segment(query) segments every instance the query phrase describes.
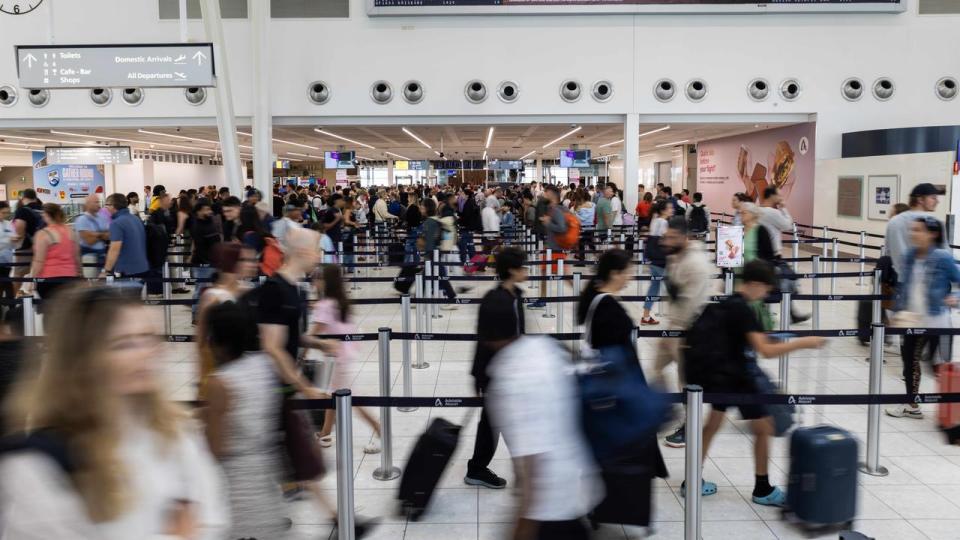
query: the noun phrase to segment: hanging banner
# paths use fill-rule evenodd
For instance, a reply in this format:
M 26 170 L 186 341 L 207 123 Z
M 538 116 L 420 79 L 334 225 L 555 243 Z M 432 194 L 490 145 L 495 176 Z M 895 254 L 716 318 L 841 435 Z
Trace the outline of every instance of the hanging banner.
M 723 226 L 718 227 L 717 238 L 717 266 L 724 268 L 738 268 L 743 266 L 744 231 L 742 226 Z
M 48 165 L 45 152 L 32 152 L 33 168 L 33 185 L 40 201 L 44 203 L 51 202 L 59 204 L 79 203 L 90 194 L 103 195 L 105 188 L 104 169 L 103 165 Z

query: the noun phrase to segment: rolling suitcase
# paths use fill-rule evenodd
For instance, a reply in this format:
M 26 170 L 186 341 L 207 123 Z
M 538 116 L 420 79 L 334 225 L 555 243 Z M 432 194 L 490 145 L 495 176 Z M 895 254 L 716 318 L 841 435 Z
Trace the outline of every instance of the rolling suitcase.
M 415 283 L 415 278 L 418 272 L 419 268 L 417 264 L 411 264 L 402 266 L 400 272 L 394 281 L 394 289 L 403 294 L 409 293 L 411 286 Z
M 488 255 L 479 254 L 473 256 L 464 266 L 464 272 L 468 274 L 484 271 L 489 261 Z
M 428 505 L 433 493 L 457 446 L 461 427 L 441 418 L 435 418 L 424 434 L 420 436 L 413 449 L 408 460 L 401 480 L 398 497 L 401 505 L 401 513 L 406 515 L 413 521 L 419 520 Z
M 943 403 L 938 406 L 938 421 L 941 428 L 947 436 L 949 444 L 957 444 L 960 440 L 960 403 Z M 940 366 L 938 370 L 939 388 L 940 393 L 956 393 L 960 392 L 960 364 L 954 363 L 948 363 Z
M 858 340 L 861 345 L 866 345 L 871 341 L 872 331 L 872 301 L 861 300 L 857 302 L 857 320 Z
M 405 254 L 405 247 L 403 243 L 398 241 L 393 241 L 388 244 L 387 249 L 387 257 L 389 265 L 399 265 L 404 262 Z
M 850 529 L 856 513 L 857 502 L 858 444 L 850 433 L 832 426 L 823 425 L 795 430 L 791 438 L 790 455 L 791 459 L 787 493 L 787 506 L 784 510 L 785 516 L 794 515 L 807 530 L 837 527 Z
M 602 478 L 605 488 L 605 498 L 588 516 L 594 529 L 598 528 L 598 524 L 605 523 L 640 526 L 647 527 L 650 523 L 652 512 L 652 486 L 653 476 L 648 466 L 628 463 L 605 467 L 602 472 Z

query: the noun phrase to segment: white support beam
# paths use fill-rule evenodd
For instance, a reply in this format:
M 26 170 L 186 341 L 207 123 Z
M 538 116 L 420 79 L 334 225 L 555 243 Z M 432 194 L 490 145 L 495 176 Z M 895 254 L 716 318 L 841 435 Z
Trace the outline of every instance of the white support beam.
M 254 182 L 254 186 L 267 197 L 272 191 L 273 171 L 272 117 L 270 103 L 270 83 L 272 79 L 270 75 L 270 41 L 269 37 L 270 17 L 270 3 L 259 0 L 248 0 L 252 30 L 253 70 L 253 83 L 255 100 L 252 132 Z
M 219 0 L 202 0 L 200 5 L 207 38 L 213 45 L 214 53 L 217 69 L 215 90 L 214 94 L 217 110 L 217 124 L 225 169 L 227 184 L 232 194 L 240 196 L 245 179 L 243 174 L 236 135 L 236 126 L 227 56 L 225 52 L 223 31 Z

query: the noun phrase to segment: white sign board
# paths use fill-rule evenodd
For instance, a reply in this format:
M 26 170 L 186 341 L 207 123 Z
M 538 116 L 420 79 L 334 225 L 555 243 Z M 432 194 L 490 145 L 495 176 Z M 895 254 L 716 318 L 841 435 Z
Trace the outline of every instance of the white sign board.
M 6 184 L 0 184 L 0 201 L 6 201 L 7 199 L 7 193 Z
M 58 88 L 81 88 L 182 87 L 211 87 L 215 85 L 212 43 L 197 44 L 91 45 L 57 46 L 16 46 L 18 72 L 21 87 L 29 89 Z
M 131 148 L 127 146 L 114 146 L 110 147 L 96 146 L 89 147 L 46 147 L 47 164 L 52 165 L 83 165 L 126 164 L 132 163 L 131 156 Z
M 742 226 L 722 226 L 718 228 L 717 239 L 717 266 L 725 268 L 737 268 L 743 266 L 744 233 Z

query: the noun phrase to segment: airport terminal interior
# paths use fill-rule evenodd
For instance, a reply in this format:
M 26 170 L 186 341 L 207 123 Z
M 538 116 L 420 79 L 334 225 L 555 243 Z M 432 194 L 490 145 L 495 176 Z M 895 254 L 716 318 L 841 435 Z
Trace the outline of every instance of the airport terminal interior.
M 960 333 L 960 75 L 955 42 L 958 0 L 0 0 L 0 232 L 0 539 L 343 540 L 960 539 L 960 370 L 954 336 Z

